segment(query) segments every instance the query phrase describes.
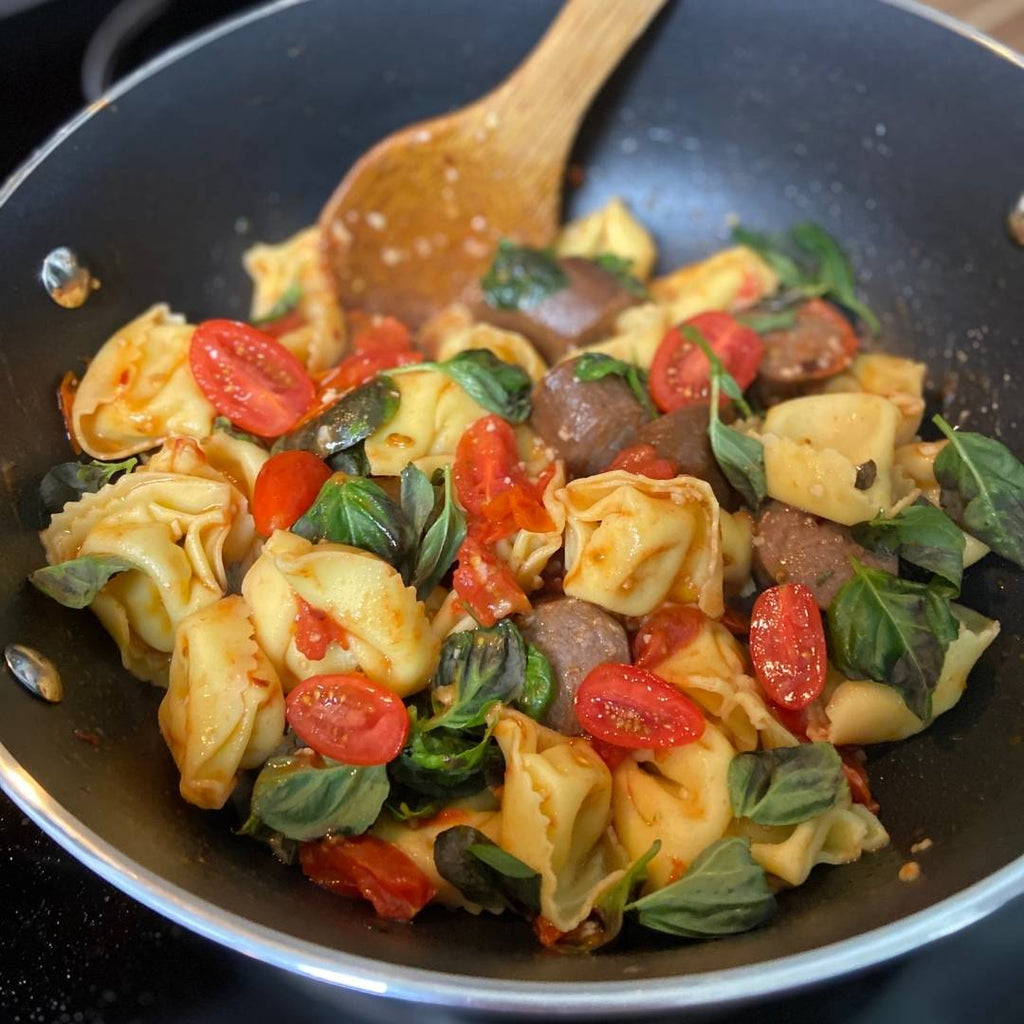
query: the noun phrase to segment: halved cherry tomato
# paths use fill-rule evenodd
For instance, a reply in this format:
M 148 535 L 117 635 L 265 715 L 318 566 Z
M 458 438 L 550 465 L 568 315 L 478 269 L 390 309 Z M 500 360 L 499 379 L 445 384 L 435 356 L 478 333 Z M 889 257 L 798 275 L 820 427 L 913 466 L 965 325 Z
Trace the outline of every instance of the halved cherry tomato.
M 396 846 L 369 835 L 352 837 L 333 836 L 300 845 L 299 858 L 304 874 L 317 884 L 331 891 L 350 896 L 361 896 L 370 901 L 379 916 L 388 920 L 409 921 L 432 899 L 436 891 L 428 878 L 406 854 Z
M 457 557 L 457 567 L 453 575 L 453 586 L 467 610 L 484 626 L 492 626 L 499 620 L 515 613 L 524 613 L 530 610 L 530 602 L 509 567 L 503 562 L 475 536 L 471 534 L 461 544 Z
M 813 702 L 823 690 L 827 667 L 826 641 L 819 608 L 810 589 L 800 583 L 788 583 L 770 588 L 759 595 L 752 610 L 749 643 L 751 655 L 757 677 L 772 702 L 787 709 L 801 709 Z
M 352 346 L 355 353 L 364 354 L 403 353 L 412 349 L 412 337 L 404 323 L 392 316 L 369 316 L 357 312 L 350 315 L 350 321 L 354 330 Z
M 257 532 L 264 537 L 269 537 L 274 530 L 287 530 L 308 510 L 317 497 L 322 486 L 331 475 L 331 469 L 313 453 L 302 450 L 291 450 L 275 454 L 263 465 L 254 483 L 252 510 Z
M 608 470 L 623 470 L 652 479 L 673 479 L 677 474 L 677 466 L 671 460 L 659 457 L 656 448 L 650 444 L 639 444 L 621 450 L 608 466 Z
M 292 729 L 301 740 L 319 754 L 350 765 L 371 765 L 384 764 L 394 759 L 404 746 L 409 727 L 408 713 L 400 697 L 358 673 L 314 676 L 300 682 L 289 694 L 286 701 L 286 717 Z
M 696 607 L 667 605 L 659 609 L 644 620 L 634 639 L 634 662 L 637 666 L 653 669 L 679 650 L 687 646 L 697 638 L 703 625 L 707 621 L 705 615 Z
M 262 437 L 275 437 L 290 431 L 314 401 L 315 386 L 301 362 L 277 341 L 250 325 L 228 320 L 210 320 L 199 324 L 191 338 L 189 357 L 192 373 L 200 389 L 216 410 L 242 429 Z
M 807 733 L 810 723 L 807 708 L 792 709 L 776 705 L 771 710 L 774 717 L 791 733 L 802 742 L 810 742 Z
M 790 328 L 766 333 L 763 339 L 765 349 L 759 372 L 765 379 L 779 383 L 788 384 L 821 379 L 836 375 L 850 365 L 858 351 L 859 341 L 855 331 L 845 316 L 831 304 L 816 297 L 797 308 L 794 325 Z
M 300 653 L 312 661 L 319 661 L 326 657 L 328 646 L 333 642 L 338 642 L 342 648 L 347 649 L 349 638 L 347 631 L 325 611 L 315 608 L 300 597 L 295 629 L 295 644 Z
M 80 381 L 72 371 L 67 371 L 62 378 L 58 390 L 58 403 L 68 438 L 75 454 L 80 454 L 82 450 L 75 433 L 73 423 L 73 407 L 76 394 Z
M 608 743 L 632 749 L 679 747 L 700 738 L 705 728 L 705 720 L 698 706 L 675 687 L 648 670 L 639 667 L 619 664 L 602 664 L 591 670 L 580 685 L 575 698 L 575 710 L 581 726 L 592 735 Z
M 850 790 L 853 802 L 862 804 L 873 813 L 877 813 L 879 805 L 872 795 L 868 776 L 864 760 L 864 751 L 859 747 L 851 746 L 837 748 L 843 763 L 843 768 Z
M 611 772 L 613 771 L 626 759 L 630 756 L 628 750 L 621 746 L 608 743 L 595 736 L 587 736 L 586 739 Z
M 686 339 L 679 328 L 673 327 L 666 334 L 655 353 L 650 372 L 650 390 L 656 405 L 664 412 L 674 411 L 687 405 L 707 401 L 710 387 L 710 364 L 699 346 Z M 682 326 L 697 328 L 741 389 L 745 389 L 754 381 L 763 352 L 763 345 L 759 335 L 724 312 L 713 311 L 700 314 L 688 320 Z
M 264 320 L 254 326 L 264 333 L 276 339 L 305 325 L 306 321 L 304 316 L 296 308 L 271 320 Z

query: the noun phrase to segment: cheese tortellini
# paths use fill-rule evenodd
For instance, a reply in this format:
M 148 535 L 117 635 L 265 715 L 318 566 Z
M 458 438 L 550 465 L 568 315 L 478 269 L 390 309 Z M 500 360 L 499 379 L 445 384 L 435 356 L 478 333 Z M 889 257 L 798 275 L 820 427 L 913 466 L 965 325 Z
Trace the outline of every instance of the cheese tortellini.
M 239 769 L 258 768 L 284 740 L 285 704 L 278 675 L 254 639 L 254 628 L 244 599 L 231 595 L 188 616 L 178 628 L 171 664 L 169 685 L 159 709 L 159 726 L 181 774 L 180 791 L 184 799 L 204 809 L 221 808 L 234 788 Z
M 555 251 L 560 256 L 578 256 L 592 259 L 607 253 L 628 261 L 630 271 L 638 280 L 645 281 L 649 278 L 657 258 L 657 251 L 651 235 L 630 212 L 625 203 L 615 196 L 599 209 L 564 226 L 555 242 Z
M 448 333 L 438 344 L 436 356 L 438 361 L 447 360 L 464 351 L 473 350 L 488 350 L 502 361 L 522 367 L 534 382 L 539 381 L 547 371 L 547 365 L 534 346 L 521 334 L 481 323 Z
M 882 353 L 862 353 L 857 355 L 847 371 L 830 380 L 824 390 L 831 392 L 863 392 L 884 397 L 894 404 L 900 413 L 895 442 L 900 445 L 911 442 L 920 427 L 925 407 L 923 389 L 926 367 L 923 363 Z
M 723 611 L 721 542 L 718 504 L 708 483 L 690 476 L 659 481 L 618 470 L 573 481 L 558 494 L 566 512 L 565 564 L 564 593 L 621 614 L 637 616 L 647 614 L 666 601 L 696 604 L 709 615 L 718 616 Z

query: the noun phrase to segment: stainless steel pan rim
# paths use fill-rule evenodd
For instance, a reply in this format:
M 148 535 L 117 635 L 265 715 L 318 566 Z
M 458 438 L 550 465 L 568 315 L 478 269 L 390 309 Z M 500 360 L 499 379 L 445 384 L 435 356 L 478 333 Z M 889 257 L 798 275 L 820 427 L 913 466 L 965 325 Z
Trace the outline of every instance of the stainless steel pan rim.
M 358 957 L 284 935 L 197 898 L 136 863 L 84 825 L 37 784 L 25 768 L 0 743 L 0 787 L 50 837 L 98 875 L 141 903 L 187 928 L 250 957 L 313 979 L 365 993 L 400 999 L 497 1012 L 541 1015 L 584 1014 L 595 1016 L 652 1012 L 742 1001 L 815 984 L 876 965 L 951 934 L 979 920 L 1024 891 L 1024 856 L 953 896 L 897 922 L 826 947 L 759 964 L 685 976 L 584 984 L 519 982 L 431 972 Z M 116 85 L 106 96 L 77 115 L 11 175 L 0 192 L 1 207 L 25 179 L 87 120 L 140 82 L 207 43 L 246 24 L 307 0 L 276 0 L 270 4 L 230 20 L 170 50 Z M 979 44 L 1023 70 L 1024 57 L 974 29 L 912 0 L 878 0 L 928 19 Z

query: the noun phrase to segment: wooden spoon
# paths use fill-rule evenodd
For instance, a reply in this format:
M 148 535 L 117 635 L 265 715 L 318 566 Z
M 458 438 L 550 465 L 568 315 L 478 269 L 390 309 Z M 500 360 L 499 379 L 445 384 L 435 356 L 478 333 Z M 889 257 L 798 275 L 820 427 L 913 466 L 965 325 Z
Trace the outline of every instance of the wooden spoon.
M 396 315 L 414 328 L 450 302 L 470 299 L 501 237 L 536 246 L 551 243 L 557 228 L 565 166 L 579 123 L 597 90 L 666 0 L 568 0 L 551 27 L 522 65 L 498 88 L 462 110 L 405 128 L 378 143 L 353 166 L 326 205 L 320 219 L 323 253 L 338 285 L 343 306 Z

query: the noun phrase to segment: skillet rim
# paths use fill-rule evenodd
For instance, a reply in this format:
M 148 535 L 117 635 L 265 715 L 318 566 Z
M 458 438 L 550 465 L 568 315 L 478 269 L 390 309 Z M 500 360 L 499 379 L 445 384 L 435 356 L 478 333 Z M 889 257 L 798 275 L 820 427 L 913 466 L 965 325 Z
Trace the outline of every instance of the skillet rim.
M 89 869 L 132 898 L 186 928 L 249 957 L 315 980 L 368 994 L 452 1007 L 531 1016 L 578 1014 L 607 1017 L 627 1012 L 648 1013 L 728 1004 L 805 988 L 875 966 L 948 936 L 984 918 L 1024 891 L 1024 854 L 995 873 L 913 915 L 837 943 L 758 964 L 666 978 L 601 982 L 521 982 L 431 971 L 355 956 L 282 934 L 193 895 L 138 864 L 87 827 L 44 790 L 0 742 L 0 787 L 39 828 Z M 63 125 L 7 178 L 0 191 L 0 210 L 32 172 L 93 116 L 143 81 L 210 42 L 248 24 L 309 0 L 276 0 L 225 21 L 165 51 L 121 81 Z M 979 45 L 1024 71 L 1024 55 L 945 13 L 911 0 L 875 0 L 932 22 Z

